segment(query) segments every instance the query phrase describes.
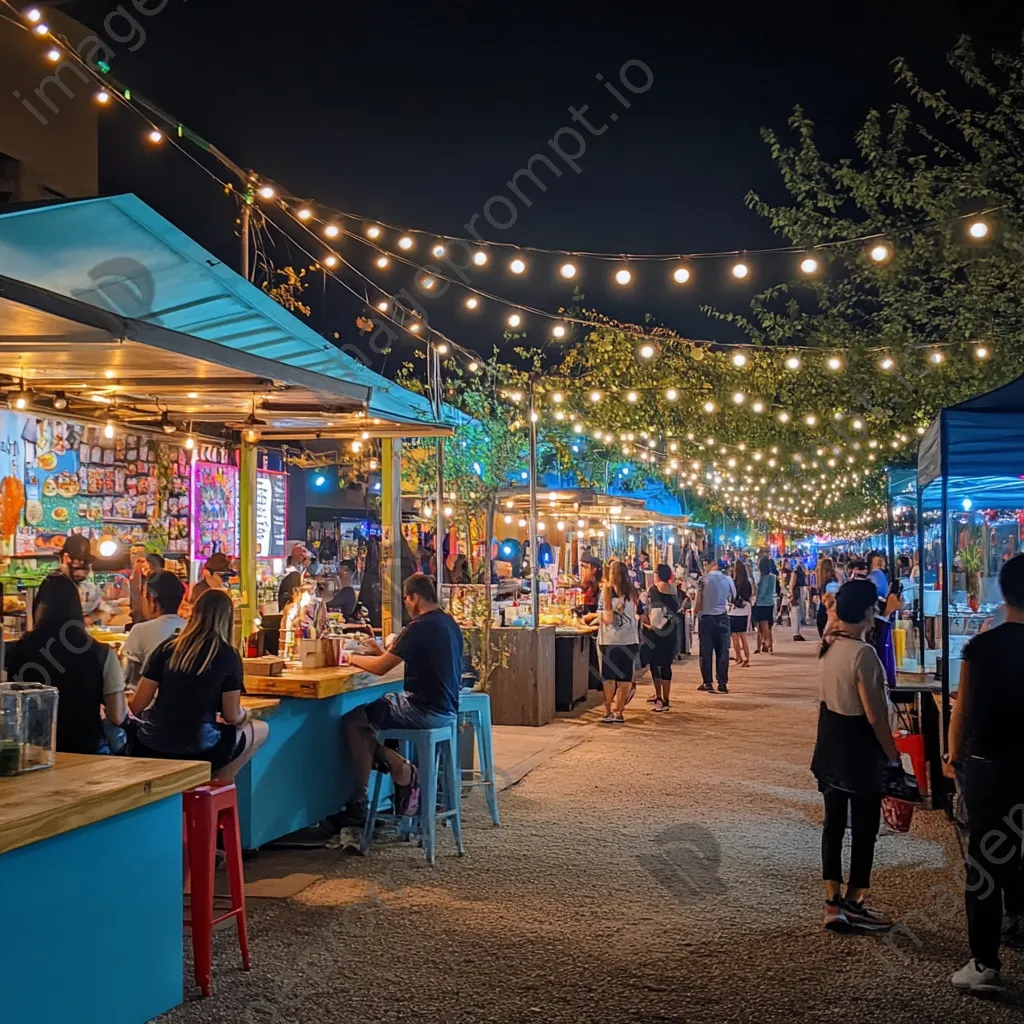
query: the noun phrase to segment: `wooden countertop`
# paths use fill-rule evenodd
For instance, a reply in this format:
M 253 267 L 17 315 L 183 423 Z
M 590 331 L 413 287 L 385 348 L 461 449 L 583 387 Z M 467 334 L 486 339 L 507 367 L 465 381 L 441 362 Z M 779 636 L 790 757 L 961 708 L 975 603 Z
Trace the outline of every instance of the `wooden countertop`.
M 240 698 L 241 706 L 249 712 L 252 716 L 259 718 L 265 718 L 270 716 L 280 705 L 280 699 L 257 696 L 253 696 L 246 694 Z
M 12 777 L 0 778 L 0 854 L 139 808 L 206 782 L 210 777 L 209 763 L 121 757 L 93 756 L 57 753 L 55 767 Z
M 315 669 L 285 669 L 282 675 L 276 677 L 245 675 L 244 680 L 247 694 L 274 697 L 291 697 L 311 699 L 324 699 L 347 692 L 385 683 L 401 681 L 404 677 L 404 667 L 400 665 L 384 676 L 376 676 L 363 670 L 348 666 L 340 666 Z

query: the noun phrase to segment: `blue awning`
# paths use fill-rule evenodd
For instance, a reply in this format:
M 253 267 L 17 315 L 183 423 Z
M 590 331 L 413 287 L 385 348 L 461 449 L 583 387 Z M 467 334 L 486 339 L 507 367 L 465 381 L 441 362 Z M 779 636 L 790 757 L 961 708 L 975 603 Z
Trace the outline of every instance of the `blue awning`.
M 0 274 L 138 321 L 153 324 L 237 351 L 368 389 L 368 414 L 393 422 L 426 425 L 438 422 L 428 401 L 371 370 L 358 357 L 370 344 L 362 339 L 343 352 L 228 267 L 132 194 L 23 209 L 0 215 Z M 443 426 L 458 421 L 445 413 Z

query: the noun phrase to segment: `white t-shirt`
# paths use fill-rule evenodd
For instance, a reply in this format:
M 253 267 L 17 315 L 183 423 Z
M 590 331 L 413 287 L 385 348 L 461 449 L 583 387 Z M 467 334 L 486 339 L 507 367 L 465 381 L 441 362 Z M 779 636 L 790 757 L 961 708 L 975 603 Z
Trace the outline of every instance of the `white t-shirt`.
M 130 631 L 122 652 L 131 678 L 134 682 L 140 677 L 153 651 L 162 643 L 186 625 L 186 621 L 177 615 L 163 615 L 136 625 Z
M 611 602 L 613 615 L 613 623 L 606 623 L 599 618 L 598 644 L 603 645 L 626 645 L 639 643 L 637 607 L 635 601 L 616 596 L 613 590 Z M 599 596 L 598 609 L 599 615 L 606 610 L 604 599 L 605 592 L 603 587 Z

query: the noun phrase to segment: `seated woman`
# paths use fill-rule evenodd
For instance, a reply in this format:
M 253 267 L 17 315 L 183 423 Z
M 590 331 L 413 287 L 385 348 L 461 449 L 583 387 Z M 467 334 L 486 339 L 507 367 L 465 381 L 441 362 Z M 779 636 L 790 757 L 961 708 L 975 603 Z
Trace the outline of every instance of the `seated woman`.
M 114 649 L 94 640 L 86 631 L 78 588 L 67 575 L 56 573 L 45 578 L 39 588 L 34 609 L 34 627 L 6 650 L 7 678 L 13 681 L 36 682 L 54 686 L 59 692 L 56 748 L 60 753 L 111 754 L 109 735 L 125 740 L 120 728 L 126 717 L 123 674 Z M 101 717 L 101 705 L 107 718 Z
M 140 717 L 138 735 L 133 752 L 134 756 L 209 761 L 214 780 L 230 782 L 270 733 L 265 721 L 251 720 L 239 703 L 243 687 L 242 661 L 231 644 L 234 614 L 232 601 L 225 591 L 212 589 L 201 595 L 184 630 L 157 647 L 147 663 L 131 703 L 132 713 Z

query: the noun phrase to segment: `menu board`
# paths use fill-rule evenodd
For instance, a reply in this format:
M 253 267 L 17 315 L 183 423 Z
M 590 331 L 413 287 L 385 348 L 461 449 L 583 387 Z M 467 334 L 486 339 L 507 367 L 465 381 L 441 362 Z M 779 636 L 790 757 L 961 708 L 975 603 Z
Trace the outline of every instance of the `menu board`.
M 284 558 L 286 543 L 287 500 L 287 473 L 261 470 L 257 474 L 256 505 L 255 513 L 256 531 L 256 557 L 261 558 Z
M 194 558 L 201 561 L 217 551 L 233 558 L 239 554 L 238 501 L 238 470 L 234 466 L 198 461 L 193 466 Z

